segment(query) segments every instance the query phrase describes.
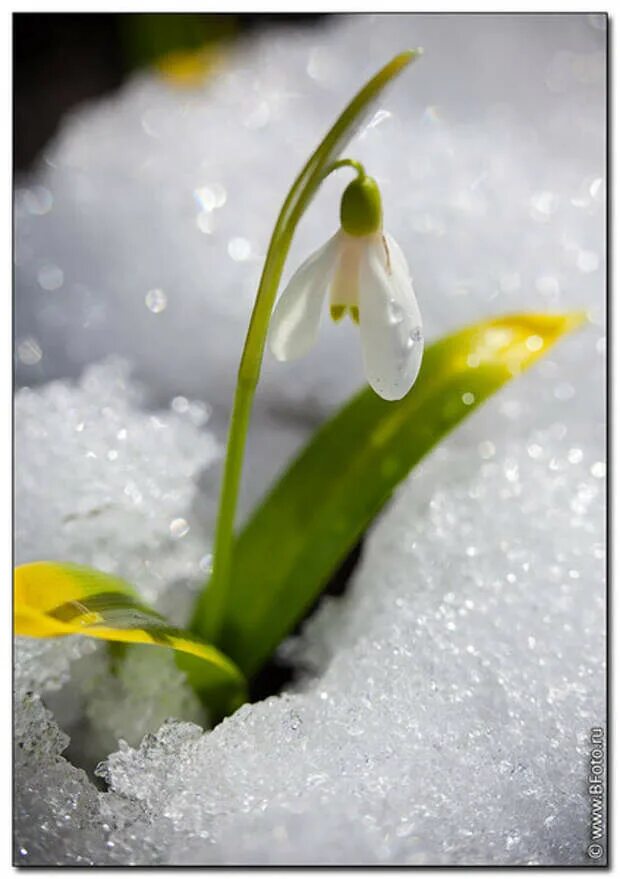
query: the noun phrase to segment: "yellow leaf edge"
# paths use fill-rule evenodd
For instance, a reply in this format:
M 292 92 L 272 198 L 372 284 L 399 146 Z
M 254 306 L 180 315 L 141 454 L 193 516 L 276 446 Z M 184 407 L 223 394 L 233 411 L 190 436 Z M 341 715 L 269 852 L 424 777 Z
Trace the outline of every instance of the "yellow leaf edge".
M 170 625 L 164 617 L 144 604 L 134 589 L 122 579 L 87 567 L 65 562 L 37 561 L 16 566 L 14 573 L 14 633 L 18 636 L 40 638 L 62 637 L 70 635 L 81 635 L 108 641 L 163 647 L 198 657 L 223 672 L 242 688 L 246 686 L 245 677 L 233 661 L 215 647 L 193 634 Z

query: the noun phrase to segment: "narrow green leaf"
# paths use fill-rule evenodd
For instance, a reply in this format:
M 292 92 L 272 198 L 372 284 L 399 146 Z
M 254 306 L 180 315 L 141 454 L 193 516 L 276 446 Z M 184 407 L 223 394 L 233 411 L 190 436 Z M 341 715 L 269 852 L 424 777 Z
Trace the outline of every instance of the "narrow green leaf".
M 520 314 L 482 322 L 442 339 L 427 348 L 419 378 L 410 393 L 400 402 L 386 402 L 366 388 L 323 426 L 259 506 L 239 536 L 234 549 L 232 575 L 220 645 L 249 676 L 253 676 L 321 592 L 333 572 L 388 499 L 396 486 L 439 440 L 507 381 L 524 371 L 554 343 L 584 320 L 582 314 L 558 315 Z M 192 624 L 197 632 L 209 611 L 209 589 L 205 590 Z
M 190 633 L 172 626 L 161 615 L 144 604 L 131 586 L 121 579 L 89 568 L 68 563 L 41 561 L 18 566 L 14 573 L 14 614 L 15 634 L 32 637 L 56 637 L 78 634 L 114 642 L 143 644 L 174 649 L 178 664 L 187 672 L 190 682 L 216 713 L 225 712 L 242 701 L 245 693 L 245 679 L 235 664 L 216 648 Z

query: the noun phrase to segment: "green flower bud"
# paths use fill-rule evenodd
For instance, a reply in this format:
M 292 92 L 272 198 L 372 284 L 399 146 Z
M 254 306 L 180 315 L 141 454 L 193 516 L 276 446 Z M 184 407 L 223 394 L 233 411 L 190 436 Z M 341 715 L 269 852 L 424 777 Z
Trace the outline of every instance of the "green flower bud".
M 340 211 L 341 226 L 346 233 L 353 236 L 365 236 L 381 230 L 382 224 L 382 205 L 380 193 L 377 183 L 373 178 L 366 176 L 359 176 L 346 187 L 342 197 Z

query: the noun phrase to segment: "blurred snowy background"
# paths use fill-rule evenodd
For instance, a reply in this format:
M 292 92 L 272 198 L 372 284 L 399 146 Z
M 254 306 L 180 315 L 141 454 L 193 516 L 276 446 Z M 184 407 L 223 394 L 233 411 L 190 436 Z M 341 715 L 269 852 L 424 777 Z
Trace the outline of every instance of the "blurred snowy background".
M 79 641 L 18 643 L 18 858 L 25 863 L 582 863 L 587 839 L 586 764 L 589 727 L 604 723 L 605 270 L 606 19 L 601 15 L 327 16 L 318 27 L 267 31 L 231 45 L 201 86 L 180 86 L 145 68 L 131 76 L 117 93 L 70 112 L 33 172 L 18 177 L 15 197 L 16 561 L 61 557 L 122 573 L 179 623 L 186 619 L 192 592 L 207 574 L 219 464 L 239 355 L 272 225 L 296 172 L 349 98 L 377 68 L 401 49 L 421 45 L 426 53 L 388 92 L 345 153 L 364 162 L 383 188 L 386 226 L 407 253 L 429 340 L 474 319 L 512 311 L 587 309 L 591 323 L 491 402 L 417 469 L 372 536 L 347 599 L 326 603 L 288 651 L 304 671 L 296 693 L 244 709 L 211 734 L 177 724 L 109 759 L 106 793 L 58 755 L 71 735 L 68 757 L 90 768 L 125 739 L 132 747 L 169 717 L 204 724 L 200 709 L 166 660 L 140 651 L 123 680 L 111 680 L 101 649 Z M 310 432 L 363 382 L 356 329 L 324 322 L 319 349 L 298 364 L 275 364 L 267 354 L 252 427 L 242 509 L 247 511 Z M 326 183 L 299 229 L 284 276 L 335 229 L 344 173 Z M 163 689 L 177 697 L 158 705 Z

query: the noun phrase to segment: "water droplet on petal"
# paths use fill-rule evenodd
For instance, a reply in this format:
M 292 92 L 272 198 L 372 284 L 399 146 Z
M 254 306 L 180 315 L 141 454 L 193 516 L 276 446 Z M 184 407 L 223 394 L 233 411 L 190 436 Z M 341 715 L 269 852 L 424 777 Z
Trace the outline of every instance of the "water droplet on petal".
M 406 349 L 412 349 L 416 345 L 420 345 L 423 341 L 423 336 L 421 327 L 416 327 L 410 332 L 406 342 Z
M 404 318 L 404 313 L 402 307 L 394 300 L 389 300 L 387 309 L 388 313 L 388 321 L 390 325 L 396 325 L 401 323 Z

